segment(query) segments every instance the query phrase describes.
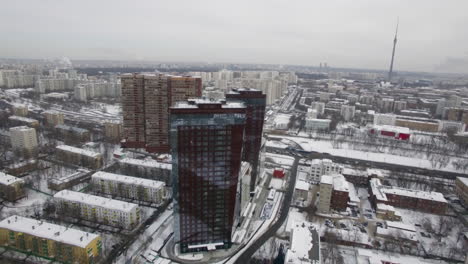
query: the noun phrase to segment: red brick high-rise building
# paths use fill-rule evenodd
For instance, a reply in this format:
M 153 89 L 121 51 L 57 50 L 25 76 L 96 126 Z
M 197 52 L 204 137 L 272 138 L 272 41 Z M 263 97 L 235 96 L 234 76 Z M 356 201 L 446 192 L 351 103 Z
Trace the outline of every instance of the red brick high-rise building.
M 161 74 L 133 74 L 121 74 L 122 94 L 123 130 L 122 147 L 131 148 L 144 148 L 149 152 L 168 153 L 170 149 L 168 136 L 169 124 L 168 126 L 169 109 L 175 102 L 197 97 L 201 97 L 202 85 L 201 78 L 197 77 L 176 76 Z

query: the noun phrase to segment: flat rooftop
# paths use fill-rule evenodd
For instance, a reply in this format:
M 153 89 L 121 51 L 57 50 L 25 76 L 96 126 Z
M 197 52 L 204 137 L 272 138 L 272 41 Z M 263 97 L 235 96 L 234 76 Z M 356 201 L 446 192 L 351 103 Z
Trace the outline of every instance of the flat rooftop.
M 108 209 L 122 211 L 126 212 L 130 212 L 139 205 L 135 204 L 126 202 L 113 199 L 107 198 L 102 197 L 68 190 L 62 190 L 54 195 L 54 198 L 60 198 L 68 201 L 75 202 Z
M 55 148 L 61 150 L 75 153 L 91 157 L 95 158 L 101 156 L 101 154 L 99 153 L 84 149 L 66 145 L 60 145 Z
M 66 244 L 80 247 L 85 249 L 87 245 L 95 239 L 99 237 L 99 235 L 82 231 L 77 229 L 70 228 L 63 226 L 45 222 L 40 220 L 13 215 L 0 222 L 0 228 L 5 228 L 5 229 L 28 234 L 34 236 L 48 239 L 60 242 Z
M 93 178 L 105 180 L 115 181 L 123 183 L 141 186 L 153 188 L 161 188 L 165 186 L 164 182 L 147 179 L 134 177 L 123 175 L 105 172 L 104 171 L 100 171 L 93 174 L 92 177 Z
M 0 172 L 0 184 L 5 185 L 10 185 L 16 183 L 23 182 L 25 181 L 21 179 L 5 173 L 4 172 Z

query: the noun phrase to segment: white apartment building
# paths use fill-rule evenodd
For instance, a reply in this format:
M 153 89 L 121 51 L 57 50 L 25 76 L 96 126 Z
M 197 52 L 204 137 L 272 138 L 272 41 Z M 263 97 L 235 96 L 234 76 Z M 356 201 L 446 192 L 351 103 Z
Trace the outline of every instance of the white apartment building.
M 323 160 L 314 159 L 311 163 L 310 178 L 309 182 L 310 181 L 316 184 L 320 182 L 321 175 L 322 176 L 328 174 L 342 174 L 344 167 L 341 165 L 333 162 L 332 160 L 328 159 L 321 159 Z
M 318 115 L 323 115 L 325 110 L 325 103 L 323 102 L 312 102 L 311 104 L 311 108 L 316 110 Z
M 115 195 L 119 197 L 132 199 L 159 204 L 163 203 L 168 198 L 168 194 L 164 182 L 128 176 L 100 171 L 93 174 L 91 180 L 93 190 L 97 192 L 111 195 Z
M 387 125 L 394 126 L 396 122 L 396 115 L 390 114 L 376 114 L 378 113 L 374 114 L 373 124 L 376 125 Z
M 140 223 L 140 211 L 137 204 L 130 203 L 121 201 L 69 190 L 62 190 L 54 195 L 54 199 L 57 207 L 58 214 L 62 214 L 87 220 L 94 222 L 101 223 L 117 227 L 121 227 L 127 229 L 132 229 Z
M 343 120 L 348 121 L 352 119 L 355 115 L 355 106 L 345 105 L 341 105 L 341 116 L 345 119 Z
M 45 115 L 47 125 L 54 127 L 58 125 L 63 125 L 64 123 L 64 117 L 63 113 L 51 110 L 49 111 L 47 111 L 43 112 L 44 117 Z
M 14 127 L 10 128 L 10 136 L 12 148 L 15 150 L 22 151 L 34 152 L 37 148 L 38 146 L 38 142 L 35 128 L 31 128 L 26 126 L 20 126 L 18 127 Z
M 324 175 L 321 177 L 320 184 L 320 194 L 318 206 L 318 212 L 321 213 L 328 214 L 330 211 L 331 204 L 331 200 L 333 188 L 333 176 L 328 175 Z

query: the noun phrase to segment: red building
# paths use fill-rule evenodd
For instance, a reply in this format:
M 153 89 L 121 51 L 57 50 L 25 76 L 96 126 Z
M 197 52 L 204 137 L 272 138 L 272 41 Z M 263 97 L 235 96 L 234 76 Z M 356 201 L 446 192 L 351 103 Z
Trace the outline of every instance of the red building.
M 284 178 L 285 175 L 284 168 L 278 168 L 274 169 L 273 173 L 273 177 L 278 178 Z
M 226 101 L 240 101 L 244 103 L 246 107 L 246 122 L 243 146 L 243 160 L 250 163 L 252 167 L 250 190 L 251 192 L 255 190 L 257 178 L 259 156 L 262 140 L 263 125 L 265 116 L 266 99 L 266 95 L 259 90 L 243 88 L 245 89 L 234 89 L 230 92 L 226 94 Z
M 409 140 L 411 134 L 409 129 L 405 127 L 392 126 L 386 125 L 380 125 L 382 126 L 374 125 L 369 131 L 371 134 L 379 136 L 384 137 L 392 138 L 400 140 Z
M 170 133 L 172 160 L 172 170 L 175 226 L 174 231 L 175 240 L 180 246 L 181 253 L 227 248 L 232 245 L 231 239 L 234 222 L 237 193 L 241 163 L 245 123 L 245 107 L 243 103 L 235 102 L 213 101 L 201 99 L 193 99 L 186 102 L 178 102 L 170 110 Z
M 166 153 L 170 151 L 168 134 L 169 128 L 168 120 L 169 116 L 169 109 L 175 102 L 201 96 L 202 85 L 201 78 L 197 77 L 173 76 L 162 74 L 121 74 L 122 94 L 123 132 L 122 147 L 129 148 L 145 148 L 149 152 Z

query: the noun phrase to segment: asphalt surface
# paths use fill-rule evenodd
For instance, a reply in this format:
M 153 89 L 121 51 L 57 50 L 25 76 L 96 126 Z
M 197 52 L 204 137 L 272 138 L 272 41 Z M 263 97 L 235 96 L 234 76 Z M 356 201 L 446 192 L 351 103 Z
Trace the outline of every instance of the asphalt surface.
M 249 245 L 247 249 L 238 257 L 235 263 L 238 264 L 244 264 L 249 262 L 253 255 L 259 248 L 265 244 L 268 239 L 275 235 L 277 231 L 282 225 L 287 218 L 293 196 L 297 173 L 297 170 L 299 158 L 296 155 L 294 163 L 291 169 L 289 184 L 288 188 L 284 196 L 283 203 L 280 209 L 280 215 L 277 221 L 271 226 L 269 230 L 259 237 L 256 241 Z

